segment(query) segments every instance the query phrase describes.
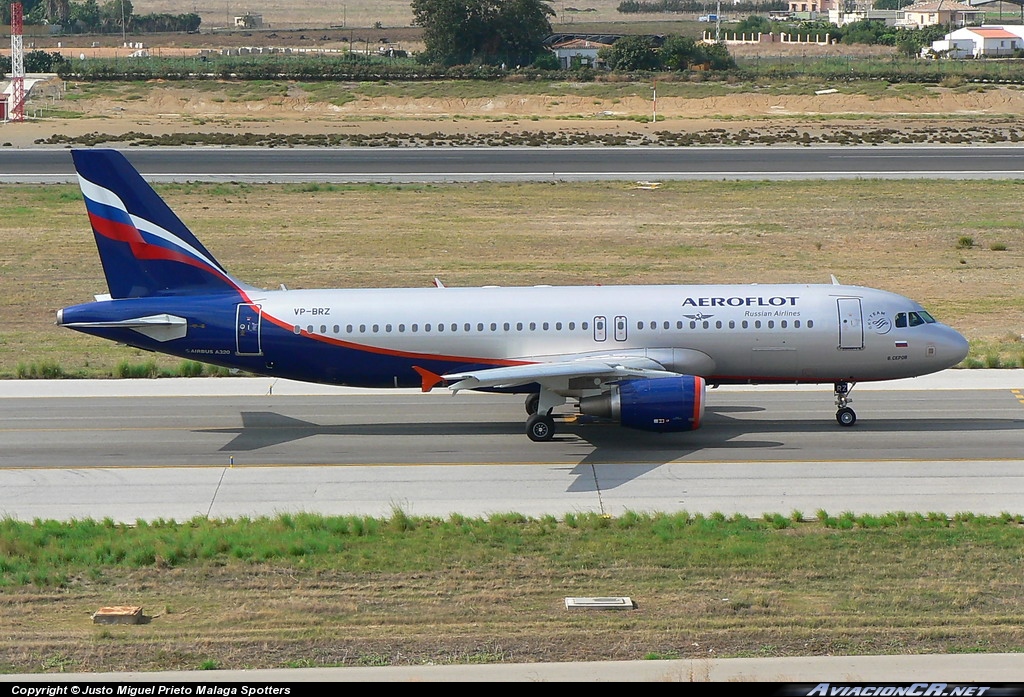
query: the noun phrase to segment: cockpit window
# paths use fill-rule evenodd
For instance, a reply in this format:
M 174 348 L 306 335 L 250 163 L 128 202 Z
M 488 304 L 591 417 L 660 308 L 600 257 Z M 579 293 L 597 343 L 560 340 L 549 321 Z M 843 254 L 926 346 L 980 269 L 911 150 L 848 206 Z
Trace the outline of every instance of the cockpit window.
M 925 324 L 935 323 L 936 321 L 929 313 L 922 311 L 903 313 L 897 313 L 895 320 L 895 327 L 900 328 L 913 327 Z

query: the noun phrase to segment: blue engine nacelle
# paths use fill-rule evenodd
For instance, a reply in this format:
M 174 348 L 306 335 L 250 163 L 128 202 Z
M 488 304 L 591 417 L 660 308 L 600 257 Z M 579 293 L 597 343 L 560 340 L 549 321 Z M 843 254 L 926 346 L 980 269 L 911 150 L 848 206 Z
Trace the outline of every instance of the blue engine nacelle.
M 579 406 L 581 413 L 617 421 L 624 427 L 659 432 L 690 431 L 699 428 L 703 419 L 705 398 L 705 380 L 699 376 L 683 375 L 674 377 L 632 380 L 613 385 L 610 391 L 594 396 L 581 398 Z

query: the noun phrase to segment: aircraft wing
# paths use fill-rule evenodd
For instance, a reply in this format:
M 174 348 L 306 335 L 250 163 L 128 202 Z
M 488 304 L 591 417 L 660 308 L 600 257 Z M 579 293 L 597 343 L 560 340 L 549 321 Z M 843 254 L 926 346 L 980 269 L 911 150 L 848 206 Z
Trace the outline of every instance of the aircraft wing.
M 441 376 L 446 381 L 453 392 L 466 389 L 495 388 L 509 388 L 531 383 L 546 385 L 564 383 L 573 378 L 594 378 L 604 382 L 621 379 L 670 377 L 679 374 L 665 368 L 658 362 L 646 357 L 608 355 L 604 356 L 564 357 L 548 357 L 542 362 L 448 374 Z

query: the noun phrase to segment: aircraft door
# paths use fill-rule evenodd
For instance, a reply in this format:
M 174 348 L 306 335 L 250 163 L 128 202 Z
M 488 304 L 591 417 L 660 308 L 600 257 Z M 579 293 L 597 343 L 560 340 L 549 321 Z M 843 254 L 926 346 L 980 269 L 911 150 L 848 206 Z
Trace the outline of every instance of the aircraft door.
M 864 337 L 861 298 L 837 298 L 839 321 L 839 350 L 858 350 L 864 348 Z
M 245 303 L 238 303 L 236 314 L 236 355 L 262 355 L 261 342 L 261 306 L 257 304 Z
M 595 316 L 593 324 L 594 340 L 598 342 L 602 342 L 606 340 L 607 336 L 606 317 L 602 316 Z
M 624 316 L 616 316 L 614 322 L 614 336 L 615 340 L 621 342 L 627 340 L 627 318 Z

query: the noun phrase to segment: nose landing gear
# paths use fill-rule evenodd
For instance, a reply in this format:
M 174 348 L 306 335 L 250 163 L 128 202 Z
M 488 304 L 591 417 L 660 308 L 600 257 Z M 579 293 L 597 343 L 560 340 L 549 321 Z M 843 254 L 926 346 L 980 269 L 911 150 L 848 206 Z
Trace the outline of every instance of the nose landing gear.
M 852 389 L 853 385 L 845 382 L 836 382 L 834 385 L 834 393 L 837 407 L 836 418 L 839 425 L 845 427 L 853 426 L 856 422 L 857 418 L 856 414 L 853 409 L 848 406 L 848 403 L 852 401 L 849 397 L 849 393 Z

